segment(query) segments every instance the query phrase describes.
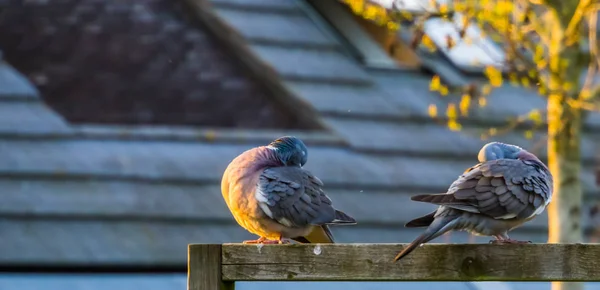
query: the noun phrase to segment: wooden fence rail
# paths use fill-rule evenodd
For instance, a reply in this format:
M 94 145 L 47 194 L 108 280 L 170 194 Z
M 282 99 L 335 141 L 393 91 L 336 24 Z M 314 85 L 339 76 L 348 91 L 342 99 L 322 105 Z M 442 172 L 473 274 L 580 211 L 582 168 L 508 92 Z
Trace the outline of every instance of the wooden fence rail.
M 525 244 L 503 245 L 481 244 L 428 244 L 424 245 L 396 263 L 392 262 L 394 255 L 407 244 L 304 244 L 282 245 L 204 244 L 191 244 L 188 248 L 188 290 L 233 290 L 235 281 L 600 281 L 600 244 Z

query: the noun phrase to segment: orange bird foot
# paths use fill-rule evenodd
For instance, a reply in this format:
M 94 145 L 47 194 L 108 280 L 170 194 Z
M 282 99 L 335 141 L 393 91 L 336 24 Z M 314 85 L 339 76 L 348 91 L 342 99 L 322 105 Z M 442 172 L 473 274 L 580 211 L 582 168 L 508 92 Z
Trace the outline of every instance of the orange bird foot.
M 255 240 L 247 240 L 243 241 L 243 244 L 291 244 L 291 242 L 289 239 L 281 238 L 277 240 L 270 240 L 264 237 L 260 237 L 259 239 Z

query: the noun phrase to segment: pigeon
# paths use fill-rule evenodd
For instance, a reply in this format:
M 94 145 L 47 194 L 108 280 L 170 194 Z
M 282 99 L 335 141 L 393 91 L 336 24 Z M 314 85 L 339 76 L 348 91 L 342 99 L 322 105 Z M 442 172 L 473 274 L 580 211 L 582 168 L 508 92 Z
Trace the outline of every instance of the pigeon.
M 553 186 L 553 177 L 547 166 L 533 154 L 515 145 L 498 142 L 490 142 L 482 147 L 478 155 L 479 163 L 469 168 L 451 184 L 446 193 L 436 194 L 425 194 L 412 196 L 410 200 L 440 205 L 436 210 L 424 216 L 409 221 L 404 227 L 426 227 L 425 231 L 397 255 L 393 261 L 397 261 L 410 253 L 420 245 L 436 238 L 449 231 L 466 231 L 479 236 L 492 236 L 496 239 L 489 242 L 496 244 L 511 244 L 531 243 L 527 241 L 520 241 L 509 238 L 508 232 L 541 214 L 552 200 Z
M 323 190 L 324 183 L 316 176 L 302 167 L 306 164 L 308 155 L 307 148 L 300 139 L 292 136 L 283 136 L 273 141 L 266 146 L 255 147 L 244 152 L 232 160 L 224 172 L 221 184 L 222 195 L 230 211 L 238 224 L 248 231 L 259 236 L 259 239 L 242 241 L 246 244 L 284 244 L 291 243 L 290 239 L 300 243 L 334 243 L 334 238 L 328 226 L 334 224 L 347 225 L 356 224 L 356 220 L 345 213 L 334 208 L 331 200 Z

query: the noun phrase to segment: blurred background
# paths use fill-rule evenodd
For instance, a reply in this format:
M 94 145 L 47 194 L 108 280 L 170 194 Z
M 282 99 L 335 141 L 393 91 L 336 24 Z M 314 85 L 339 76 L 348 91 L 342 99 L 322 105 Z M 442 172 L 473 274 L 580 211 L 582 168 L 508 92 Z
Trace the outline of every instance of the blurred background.
M 235 156 L 253 146 L 265 145 L 282 134 L 299 136 L 309 147 L 308 169 L 321 178 L 336 206 L 359 220 L 358 226 L 332 228 L 339 243 L 409 243 L 420 231 L 402 227 L 406 221 L 431 211 L 434 206 L 409 201 L 410 194 L 444 192 L 450 183 L 477 160 L 478 149 L 492 139 L 522 146 L 547 161 L 544 127 L 532 136 L 517 126 L 499 136 L 483 141 L 478 132 L 508 124 L 508 120 L 546 105 L 536 92 L 506 84 L 493 91 L 485 106 L 470 113 L 457 133 L 430 117 L 431 104 L 444 108 L 450 99 L 430 90 L 432 76 L 440 75 L 447 84 L 464 85 L 485 78 L 473 63 L 484 62 L 498 51 L 471 46 L 452 54 L 411 47 L 407 35 L 392 33 L 356 15 L 342 2 L 312 0 L 0 0 L 0 261 L 0 290 L 64 289 L 75 290 L 116 289 L 176 290 L 186 288 L 187 243 L 234 243 L 256 238 L 237 225 L 222 200 L 219 184 L 224 169 Z M 437 283 L 283 283 L 237 283 L 240 290 L 252 290 L 267 287 L 283 289 L 435 289 L 442 285 L 449 289 L 550 289 L 550 283 Z M 586 242 L 595 242 L 594 217 L 589 214 L 598 198 L 595 172 L 600 115 L 592 113 L 586 118 L 581 146 L 583 170 L 581 177 L 585 200 L 581 213 Z M 548 238 L 547 213 L 511 233 L 512 238 L 544 243 Z M 488 237 L 476 238 L 462 232 L 443 235 L 434 243 L 488 242 Z M 588 283 L 585 289 L 600 289 L 600 285 Z

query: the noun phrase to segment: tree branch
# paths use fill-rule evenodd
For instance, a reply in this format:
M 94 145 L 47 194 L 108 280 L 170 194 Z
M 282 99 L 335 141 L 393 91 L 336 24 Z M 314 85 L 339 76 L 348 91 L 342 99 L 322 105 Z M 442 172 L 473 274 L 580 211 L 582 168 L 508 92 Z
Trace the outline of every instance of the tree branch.
M 581 22 L 582 22 L 588 7 L 591 7 L 592 1 L 590 0 L 581 0 L 575 9 L 574 13 L 566 29 L 565 35 L 569 38 L 575 38 L 571 41 L 577 41 L 579 40 L 577 36 L 576 30 L 580 27 Z
M 591 98 L 589 98 L 593 101 L 599 101 L 600 99 L 600 86 L 599 86 L 595 88 L 596 89 L 592 91 Z

